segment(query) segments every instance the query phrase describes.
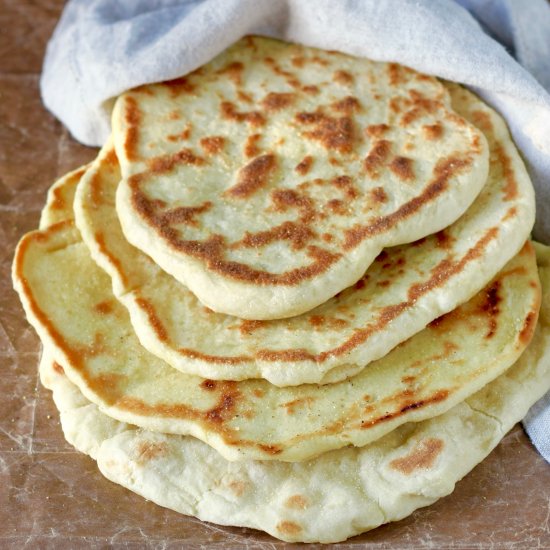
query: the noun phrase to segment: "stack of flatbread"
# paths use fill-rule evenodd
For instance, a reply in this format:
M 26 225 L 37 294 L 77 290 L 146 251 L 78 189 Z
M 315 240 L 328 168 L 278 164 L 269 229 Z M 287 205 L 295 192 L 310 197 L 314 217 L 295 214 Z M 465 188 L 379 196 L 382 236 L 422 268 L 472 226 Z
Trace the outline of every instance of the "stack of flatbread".
M 173 81 L 143 86 L 120 95 L 113 111 L 113 135 L 92 164 L 65 176 L 51 188 L 38 230 L 23 236 L 14 261 L 14 281 L 29 319 L 45 346 L 40 372 L 44 385 L 52 390 L 67 441 L 94 458 L 104 476 L 161 505 L 215 523 L 259 528 L 283 540 L 334 542 L 401 518 L 451 492 L 455 483 L 483 459 L 550 385 L 550 250 L 529 241 L 535 211 L 533 190 L 525 168 L 501 117 L 468 90 L 395 64 L 386 64 L 257 37 L 247 37 L 195 72 Z

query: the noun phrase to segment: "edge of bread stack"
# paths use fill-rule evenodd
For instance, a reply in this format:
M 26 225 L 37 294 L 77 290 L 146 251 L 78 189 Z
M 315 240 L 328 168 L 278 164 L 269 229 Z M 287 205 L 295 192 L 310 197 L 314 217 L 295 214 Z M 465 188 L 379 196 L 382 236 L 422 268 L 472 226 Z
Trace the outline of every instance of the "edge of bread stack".
M 403 67 L 256 37 L 246 37 L 204 66 L 183 78 L 133 89 L 118 98 L 113 113 L 113 134 L 94 162 L 63 177 L 51 187 L 38 230 L 22 237 L 13 263 L 13 279 L 27 315 L 44 345 L 39 377 L 52 392 L 67 441 L 94 459 L 104 476 L 165 507 L 218 524 L 254 527 L 286 541 L 336 542 L 406 516 L 452 492 L 454 485 L 488 454 L 550 386 L 550 249 L 529 240 L 535 213 L 534 194 L 526 169 L 501 117 L 468 90 Z

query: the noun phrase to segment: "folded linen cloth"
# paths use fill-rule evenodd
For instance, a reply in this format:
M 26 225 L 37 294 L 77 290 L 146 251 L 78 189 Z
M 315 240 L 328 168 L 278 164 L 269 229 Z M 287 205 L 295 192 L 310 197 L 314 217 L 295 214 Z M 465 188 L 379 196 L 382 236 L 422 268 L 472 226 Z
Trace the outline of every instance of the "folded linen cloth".
M 421 71 L 465 84 L 504 115 L 527 164 L 537 191 L 537 218 L 535 237 L 550 244 L 550 5 L 544 0 L 521 2 L 506 0 L 290 0 L 69 0 L 47 50 L 41 86 L 44 103 L 69 129 L 75 138 L 88 145 L 103 145 L 111 131 L 109 117 L 114 98 L 124 90 L 146 83 L 176 78 L 202 65 L 245 34 L 262 34 L 321 48 L 337 50 L 382 61 L 395 61 Z M 525 422 L 526 429 L 546 460 L 550 461 L 550 397 L 549 393 L 531 412 Z

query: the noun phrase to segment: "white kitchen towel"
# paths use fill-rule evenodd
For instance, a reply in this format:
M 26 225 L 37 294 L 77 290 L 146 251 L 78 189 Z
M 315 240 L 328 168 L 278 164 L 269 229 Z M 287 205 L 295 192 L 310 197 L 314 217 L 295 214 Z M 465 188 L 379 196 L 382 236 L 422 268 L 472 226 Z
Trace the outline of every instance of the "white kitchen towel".
M 504 115 L 527 164 L 537 191 L 537 219 L 534 237 L 550 244 L 550 6 L 545 0 L 327 0 L 69 0 L 47 50 L 41 86 L 44 103 L 69 129 L 75 138 L 88 145 L 103 145 L 110 132 L 109 117 L 114 98 L 123 91 L 141 84 L 175 78 L 202 65 L 245 34 L 262 34 L 321 48 L 337 50 L 382 61 L 396 61 L 423 72 L 466 84 Z M 550 427 L 548 423 L 550 398 L 548 394 L 526 421 L 526 429 L 539 449 L 549 461 Z

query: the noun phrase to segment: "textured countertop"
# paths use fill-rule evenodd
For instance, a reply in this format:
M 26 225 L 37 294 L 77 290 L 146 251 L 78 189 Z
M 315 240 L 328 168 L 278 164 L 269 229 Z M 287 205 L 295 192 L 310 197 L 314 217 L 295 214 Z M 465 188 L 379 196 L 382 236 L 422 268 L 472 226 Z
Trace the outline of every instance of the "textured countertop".
M 247 548 L 278 549 L 295 547 L 253 530 L 220 527 L 183 516 L 157 506 L 101 477 L 93 461 L 77 452 L 64 441 L 50 393 L 38 384 L 37 367 L 40 343 L 25 320 L 19 301 L 11 286 L 10 269 L 14 248 L 21 235 L 36 227 L 48 186 L 59 176 L 93 158 L 97 151 L 77 144 L 41 105 L 38 82 L 45 45 L 61 12 L 63 0 L 0 0 L 0 238 L 3 243 L 0 253 L 0 548 L 9 548 L 133 548 Z M 346 549 L 367 545 L 373 549 L 459 548 L 550 548 L 550 468 L 531 446 L 520 426 L 516 426 L 491 455 L 458 485 L 453 494 L 403 520 L 356 537 L 338 546 Z

